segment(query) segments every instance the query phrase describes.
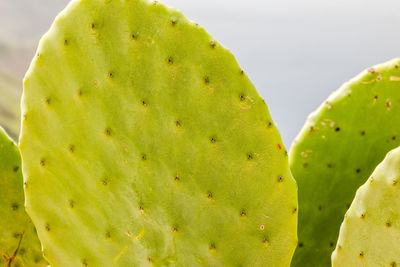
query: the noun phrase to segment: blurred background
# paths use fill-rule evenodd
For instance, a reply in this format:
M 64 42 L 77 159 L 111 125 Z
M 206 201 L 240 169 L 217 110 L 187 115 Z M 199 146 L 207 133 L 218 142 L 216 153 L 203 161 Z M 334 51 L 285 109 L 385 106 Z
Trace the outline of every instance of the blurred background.
M 302 126 L 308 114 L 314 110 L 335 90 L 343 83 L 370 66 L 400 56 L 400 0 L 248 0 L 244 1 L 232 0 L 162 0 L 167 4 L 183 11 L 188 18 L 197 22 L 207 29 L 218 41 L 231 50 L 268 105 L 273 118 L 280 130 L 284 143 L 288 148 Z M 18 136 L 19 126 L 19 100 L 22 89 L 22 79 L 34 54 L 41 35 L 47 31 L 57 13 L 65 7 L 69 0 L 0 0 L 0 125 L 4 125 L 13 137 Z

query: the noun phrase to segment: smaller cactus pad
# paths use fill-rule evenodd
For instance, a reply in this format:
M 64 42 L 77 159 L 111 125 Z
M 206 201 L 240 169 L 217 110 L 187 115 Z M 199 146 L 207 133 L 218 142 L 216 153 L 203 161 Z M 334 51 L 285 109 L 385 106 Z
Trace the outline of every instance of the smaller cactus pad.
M 16 145 L 6 134 L 2 128 L 0 128 L 0 266 L 13 267 L 28 267 L 32 266 L 36 267 L 45 266 L 46 263 L 42 256 L 40 244 L 34 226 L 25 211 L 24 206 L 23 180 L 21 172 L 21 160 L 19 151 Z
M 345 84 L 337 91 L 332 94 L 309 118 L 293 144 L 289 157 L 291 170 L 299 186 L 299 244 L 293 260 L 293 266 L 330 266 L 330 256 L 335 246 L 336 240 L 343 217 L 351 202 L 357 189 L 365 182 L 365 178 L 371 174 L 374 168 L 390 150 L 400 145 L 400 75 L 399 60 L 395 59 L 387 63 L 370 68 Z
M 332 266 L 337 267 L 351 266 L 354 267 L 367 267 L 384 266 L 393 267 L 400 266 L 400 246 L 399 246 L 400 234 L 400 148 L 396 148 L 388 153 L 383 162 L 379 164 L 367 182 L 359 188 L 351 205 L 344 218 L 340 231 L 338 242 L 335 250 L 332 255 Z
M 24 83 L 22 132 L 20 142 L 26 186 L 27 210 L 37 227 L 46 257 L 53 266 L 272 266 L 289 266 L 297 241 L 297 187 L 290 173 L 287 156 L 278 132 L 271 119 L 267 107 L 231 53 L 198 25 L 188 20 L 179 12 L 156 1 L 134 0 L 75 0 L 56 19 L 50 31 L 43 37 Z

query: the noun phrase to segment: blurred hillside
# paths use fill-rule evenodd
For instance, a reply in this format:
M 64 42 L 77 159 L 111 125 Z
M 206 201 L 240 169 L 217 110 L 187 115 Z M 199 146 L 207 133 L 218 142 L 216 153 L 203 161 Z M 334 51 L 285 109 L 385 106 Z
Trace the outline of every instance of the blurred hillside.
M 0 73 L 0 123 L 5 129 L 13 138 L 17 137 L 19 130 L 19 118 L 20 114 L 19 109 L 20 87 L 21 87 L 20 82 L 14 77 L 9 76 L 3 73 Z

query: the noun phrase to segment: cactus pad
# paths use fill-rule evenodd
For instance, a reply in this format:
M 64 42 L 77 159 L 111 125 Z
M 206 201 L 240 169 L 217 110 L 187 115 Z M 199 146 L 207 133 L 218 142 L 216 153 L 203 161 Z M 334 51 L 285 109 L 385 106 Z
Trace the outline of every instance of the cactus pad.
M 376 165 L 381 162 L 388 151 L 400 145 L 400 81 L 399 60 L 396 59 L 369 69 L 345 84 L 337 91 L 332 94 L 308 119 L 293 145 L 289 157 L 291 170 L 299 186 L 299 244 L 293 260 L 293 266 L 330 266 L 330 256 L 335 246 L 336 240 L 343 217 L 351 202 L 357 189 L 371 173 Z
M 297 242 L 297 187 L 290 173 L 285 149 L 278 132 L 271 119 L 266 105 L 232 55 L 201 27 L 185 18 L 182 14 L 155 1 L 133 0 L 78 0 L 72 2 L 56 19 L 49 32 L 43 37 L 24 82 L 22 135 L 19 143 L 23 157 L 27 210 L 37 227 L 46 257 L 53 266 L 210 266 L 288 266 Z
M 21 173 L 21 160 L 19 150 L 13 141 L 7 136 L 2 128 L 0 128 L 0 265 L 8 267 L 27 266 L 27 267 L 34 266 L 38 267 L 47 265 L 42 256 L 40 244 L 34 226 L 25 211 L 24 204 L 23 179 Z
M 394 267 L 400 265 L 400 249 L 399 245 L 400 235 L 400 190 L 399 186 L 400 168 L 400 148 L 390 151 L 382 163 L 376 169 L 366 183 L 358 189 L 356 196 L 345 216 L 344 220 L 340 229 L 340 233 L 337 246 L 332 256 L 332 266 L 345 266 L 363 267 L 384 266 Z

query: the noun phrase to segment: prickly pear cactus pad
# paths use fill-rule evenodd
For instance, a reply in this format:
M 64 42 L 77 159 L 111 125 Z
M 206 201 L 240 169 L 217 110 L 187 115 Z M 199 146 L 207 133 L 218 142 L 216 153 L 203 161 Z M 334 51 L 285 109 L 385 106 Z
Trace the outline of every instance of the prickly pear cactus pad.
M 311 114 L 302 130 L 293 143 L 289 157 L 291 170 L 299 186 L 299 245 L 294 255 L 293 266 L 330 266 L 330 256 L 335 246 L 340 225 L 358 187 L 365 182 L 365 178 L 372 173 L 374 166 L 381 162 L 388 151 L 400 145 L 400 131 L 398 126 L 400 122 L 400 77 L 399 60 L 397 59 L 369 69 L 345 84 L 328 98 L 326 102 L 321 105 L 318 110 Z
M 297 242 L 297 187 L 289 171 L 288 160 L 278 132 L 271 119 L 265 104 L 232 55 L 202 28 L 184 17 L 181 13 L 156 2 L 140 0 L 75 0 L 58 16 L 49 32 L 44 36 L 24 81 L 23 118 L 20 146 L 23 155 L 27 209 L 37 227 L 46 257 L 52 266 L 205 266 L 288 266 Z
M 42 256 L 40 244 L 34 226 L 25 211 L 24 206 L 23 180 L 21 172 L 21 159 L 19 151 L 14 142 L 9 138 L 0 126 L 0 266 L 12 267 L 23 266 L 45 266 L 46 263 Z
M 400 236 L 400 195 L 399 188 L 400 166 L 400 147 L 388 153 L 383 162 L 379 165 L 365 184 L 358 189 L 356 196 L 345 216 L 341 227 L 337 246 L 332 256 L 332 266 L 358 266 L 362 267 L 377 266 L 400 266 L 400 248 L 399 244 Z

